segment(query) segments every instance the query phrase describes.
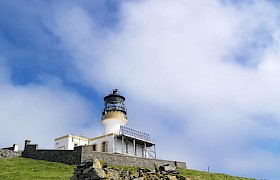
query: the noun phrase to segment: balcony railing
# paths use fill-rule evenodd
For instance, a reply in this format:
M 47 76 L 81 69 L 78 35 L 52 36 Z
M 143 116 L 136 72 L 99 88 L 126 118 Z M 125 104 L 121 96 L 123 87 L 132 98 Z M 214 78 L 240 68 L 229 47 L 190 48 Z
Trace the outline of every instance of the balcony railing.
M 127 136 L 141 140 L 155 144 L 155 140 L 153 139 L 151 139 L 150 135 L 147 133 L 142 132 L 128 127 L 126 126 L 120 126 L 120 130 L 119 134 L 125 135 Z

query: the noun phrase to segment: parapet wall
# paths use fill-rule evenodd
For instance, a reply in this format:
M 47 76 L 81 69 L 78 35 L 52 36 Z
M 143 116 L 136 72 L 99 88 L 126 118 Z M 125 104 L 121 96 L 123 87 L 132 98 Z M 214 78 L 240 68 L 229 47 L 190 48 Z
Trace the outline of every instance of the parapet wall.
M 165 160 L 154 159 L 148 158 L 138 157 L 121 154 L 114 154 L 98 152 L 94 152 L 92 149 L 92 146 L 88 145 L 89 146 L 81 146 L 82 149 L 81 160 L 82 163 L 84 160 L 91 160 L 96 158 L 100 161 L 106 162 L 107 163 L 111 165 L 124 166 L 133 166 L 150 168 L 154 168 L 154 163 L 156 163 L 161 164 L 159 165 L 166 164 L 175 165 L 180 168 L 186 168 L 186 163 L 184 162 L 173 161 Z
M 41 149 L 37 149 L 38 145 L 36 144 L 29 144 L 25 146 L 25 149 L 22 153 L 22 157 L 35 159 L 40 160 L 44 160 L 49 161 L 62 163 L 69 164 L 77 164 L 81 163 L 81 147 L 74 148 L 76 149 L 74 150 L 55 150 Z
M 68 164 L 79 164 L 86 160 L 91 160 L 95 158 L 99 160 L 107 163 L 111 165 L 128 166 L 134 166 L 150 168 L 154 168 L 154 163 L 163 164 L 168 164 L 175 165 L 180 168 L 186 168 L 186 163 L 184 162 L 171 161 L 146 158 L 130 156 L 122 154 L 114 154 L 98 152 L 93 151 L 93 149 L 91 145 L 75 147 L 74 150 L 45 150 L 37 149 L 37 144 L 29 144 L 30 140 L 29 143 L 25 144 L 25 148 L 22 154 L 22 157 L 48 161 L 57 162 Z

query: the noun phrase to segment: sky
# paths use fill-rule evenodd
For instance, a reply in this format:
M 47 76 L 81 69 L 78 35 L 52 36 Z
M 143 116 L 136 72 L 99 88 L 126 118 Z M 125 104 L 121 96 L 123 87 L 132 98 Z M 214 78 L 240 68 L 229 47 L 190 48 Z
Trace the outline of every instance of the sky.
M 79 1 L 69 0 L 56 1 L 52 0 L 40 1 L 36 0 L 24 1 L 0 1 L 0 147 L 7 147 L 18 143 L 23 150 L 24 140 L 30 139 L 32 143 L 39 144 L 39 148 L 53 149 L 54 138 L 69 134 L 87 134 L 88 138 L 103 134 L 103 128 L 100 121 L 104 97 L 113 89 L 117 88 L 126 98 L 126 106 L 128 110 L 128 126 L 148 133 L 156 139 L 157 158 L 187 162 L 188 168 L 206 171 L 209 166 L 211 172 L 227 173 L 231 175 L 269 179 L 273 180 L 280 179 L 280 54 L 280 5 L 278 1 L 228 0 L 173 0 L 103 0 L 99 1 L 83 0 Z

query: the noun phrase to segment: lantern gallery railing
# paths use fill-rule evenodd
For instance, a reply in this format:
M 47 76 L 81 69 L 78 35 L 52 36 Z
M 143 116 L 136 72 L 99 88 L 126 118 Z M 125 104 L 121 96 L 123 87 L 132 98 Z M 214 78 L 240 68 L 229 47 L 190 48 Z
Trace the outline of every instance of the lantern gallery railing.
M 144 141 L 148 141 L 149 142 L 154 143 L 154 140 L 151 139 L 149 134 L 147 133 L 142 132 L 125 126 L 120 126 L 120 134 L 121 134 L 132 137 L 133 138 L 139 139 Z
M 103 111 L 104 113 L 104 111 L 108 111 L 117 110 L 126 112 L 128 110 L 123 106 L 119 105 L 119 106 L 114 105 L 110 105 L 110 106 L 105 107 Z

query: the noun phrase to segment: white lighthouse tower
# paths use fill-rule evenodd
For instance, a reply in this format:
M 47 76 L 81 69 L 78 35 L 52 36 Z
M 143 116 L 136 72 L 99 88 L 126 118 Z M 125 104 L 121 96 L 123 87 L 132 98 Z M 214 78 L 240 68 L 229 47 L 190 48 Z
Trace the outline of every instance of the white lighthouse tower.
M 104 97 L 104 108 L 102 112 L 101 124 L 103 125 L 104 129 L 104 134 L 96 137 L 90 138 L 85 137 L 81 136 L 77 136 L 70 134 L 55 139 L 55 149 L 68 150 L 72 150 L 78 146 L 92 146 L 92 150 L 97 152 L 122 154 L 139 157 L 150 158 L 156 158 L 155 141 L 151 139 L 149 134 L 126 126 L 128 122 L 127 117 L 127 111 L 125 105 L 124 106 L 125 97 L 119 94 L 118 90 L 114 89 L 110 94 Z
M 104 97 L 104 109 L 102 113 L 102 120 L 101 122 L 104 127 L 104 134 L 117 133 L 120 131 L 120 127 L 126 125 L 128 121 L 127 119 L 126 112 L 127 114 L 126 109 L 124 104 L 125 98 L 119 94 L 118 89 L 114 89 L 108 96 Z

